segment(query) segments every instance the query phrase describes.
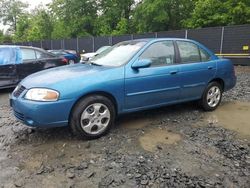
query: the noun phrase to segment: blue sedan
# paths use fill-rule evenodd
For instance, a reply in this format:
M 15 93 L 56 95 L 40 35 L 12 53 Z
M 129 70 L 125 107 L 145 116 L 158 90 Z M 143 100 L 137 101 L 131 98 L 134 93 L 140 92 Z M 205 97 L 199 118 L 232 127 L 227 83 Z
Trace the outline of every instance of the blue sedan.
M 233 65 L 228 59 L 220 59 L 204 46 L 197 42 L 191 40 L 179 39 L 167 39 L 145 39 L 121 42 L 117 44 L 95 57 L 90 61 L 85 64 L 79 64 L 42 71 L 29 76 L 20 83 L 12 93 L 10 101 L 16 118 L 20 120 L 28 126 L 37 127 L 49 127 L 70 126 L 73 132 L 86 138 L 97 138 L 107 133 L 114 123 L 116 116 L 127 113 L 168 105 L 197 100 L 205 111 L 211 111 L 216 109 L 220 103 L 222 98 L 222 93 L 234 87 L 236 83 L 236 78 Z

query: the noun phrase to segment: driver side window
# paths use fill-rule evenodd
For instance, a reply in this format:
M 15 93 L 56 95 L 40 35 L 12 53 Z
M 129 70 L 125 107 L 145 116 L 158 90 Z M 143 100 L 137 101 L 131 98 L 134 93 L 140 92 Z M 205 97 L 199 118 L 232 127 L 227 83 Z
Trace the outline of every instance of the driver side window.
M 158 42 L 154 43 L 146 49 L 140 57 L 140 59 L 150 59 L 152 62 L 151 67 L 155 67 L 162 66 L 170 65 L 174 64 L 175 60 L 175 53 L 173 41 L 161 41 L 163 42 Z

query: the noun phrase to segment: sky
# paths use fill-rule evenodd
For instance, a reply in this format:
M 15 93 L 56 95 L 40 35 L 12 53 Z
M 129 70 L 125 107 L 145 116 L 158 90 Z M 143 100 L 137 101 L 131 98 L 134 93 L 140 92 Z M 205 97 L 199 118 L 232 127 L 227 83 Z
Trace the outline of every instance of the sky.
M 52 0 L 20 0 L 27 3 L 30 5 L 29 9 L 33 9 L 34 8 L 40 4 L 41 4 L 41 3 L 45 5 L 46 4 L 50 3 Z
M 41 4 L 45 5 L 53 1 L 51 0 L 21 0 L 21 1 L 29 4 L 29 8 L 28 8 L 29 10 L 33 9 L 37 6 Z M 6 31 L 6 30 L 8 27 L 9 26 L 4 26 L 1 22 L 0 24 L 0 29 Z

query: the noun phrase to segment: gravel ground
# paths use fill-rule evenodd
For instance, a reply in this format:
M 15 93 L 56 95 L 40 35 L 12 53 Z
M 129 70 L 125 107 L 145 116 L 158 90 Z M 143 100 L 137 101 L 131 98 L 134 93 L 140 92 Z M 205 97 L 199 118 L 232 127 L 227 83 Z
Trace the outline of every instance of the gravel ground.
M 0 96 L 0 187 L 84 187 L 88 188 L 95 187 L 245 187 L 249 187 L 250 183 L 250 118 L 249 114 L 250 108 L 250 67 L 237 67 L 238 85 L 232 90 L 224 94 L 222 105 L 215 112 L 207 113 L 203 112 L 194 102 L 126 115 L 118 119 L 115 128 L 108 135 L 97 140 L 87 141 L 77 139 L 70 132 L 69 128 L 61 128 L 45 130 L 28 128 L 15 120 L 8 105 L 8 90 L 1 91 Z

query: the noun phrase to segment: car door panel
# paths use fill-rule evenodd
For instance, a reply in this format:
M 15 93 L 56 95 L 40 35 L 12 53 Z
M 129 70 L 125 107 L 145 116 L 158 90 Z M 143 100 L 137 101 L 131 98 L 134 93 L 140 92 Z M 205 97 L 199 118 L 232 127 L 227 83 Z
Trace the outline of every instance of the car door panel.
M 216 62 L 211 60 L 209 60 L 209 55 L 205 53 L 205 51 L 200 48 L 195 44 L 191 42 L 187 41 L 177 41 L 178 51 L 180 56 L 179 60 L 182 65 L 180 69 L 181 93 L 181 99 L 184 100 L 190 100 L 202 98 L 201 97 L 208 83 L 214 76 L 216 72 Z
M 140 59 L 148 59 L 152 61 L 152 65 L 146 68 L 134 69 L 129 66 L 126 67 L 125 78 L 125 109 L 133 109 L 147 107 L 155 106 L 159 105 L 173 102 L 179 100 L 180 90 L 180 82 L 178 73 L 180 69 L 179 65 L 175 65 L 175 51 L 174 46 L 172 41 L 162 41 L 157 43 L 151 44 L 141 55 L 137 61 Z
M 41 64 L 37 61 L 36 57 L 35 52 L 33 49 L 29 48 L 21 48 L 21 50 L 23 61 L 22 63 L 17 65 L 17 71 L 19 79 L 21 80 L 28 76 L 29 75 L 38 71 L 42 69 L 41 66 Z
M 16 63 L 19 63 L 18 54 L 18 48 L 14 47 L 9 47 L 5 46 L 0 48 L 0 88 L 9 87 L 14 86 L 18 81 L 16 71 Z
M 17 69 L 19 78 L 21 80 L 25 78 L 26 77 L 31 74 L 39 71 L 40 69 L 41 71 L 41 65 L 37 60 L 33 60 L 31 61 L 25 61 L 21 64 L 17 65 Z
M 6 87 L 11 86 L 17 84 L 18 80 L 17 81 L 16 66 L 15 64 L 11 64 L 9 65 L 0 65 L 0 88 L 2 87 Z
M 145 106 L 151 106 L 177 101 L 179 98 L 180 86 L 176 83 L 179 83 L 179 78 L 178 74 L 171 74 L 172 71 L 177 72 L 179 68 L 178 64 L 173 66 L 160 67 L 152 68 L 145 68 L 138 71 L 131 70 L 126 73 L 125 86 L 125 95 L 126 93 L 125 100 L 126 108 L 128 109 L 135 108 L 139 108 Z
M 181 67 L 180 75 L 181 81 L 181 86 L 182 88 L 181 95 L 183 99 L 194 98 L 199 98 L 202 96 L 203 92 L 207 85 L 209 80 L 210 80 L 215 76 L 216 64 L 213 60 L 209 62 L 202 62 L 187 64 L 183 64 Z

